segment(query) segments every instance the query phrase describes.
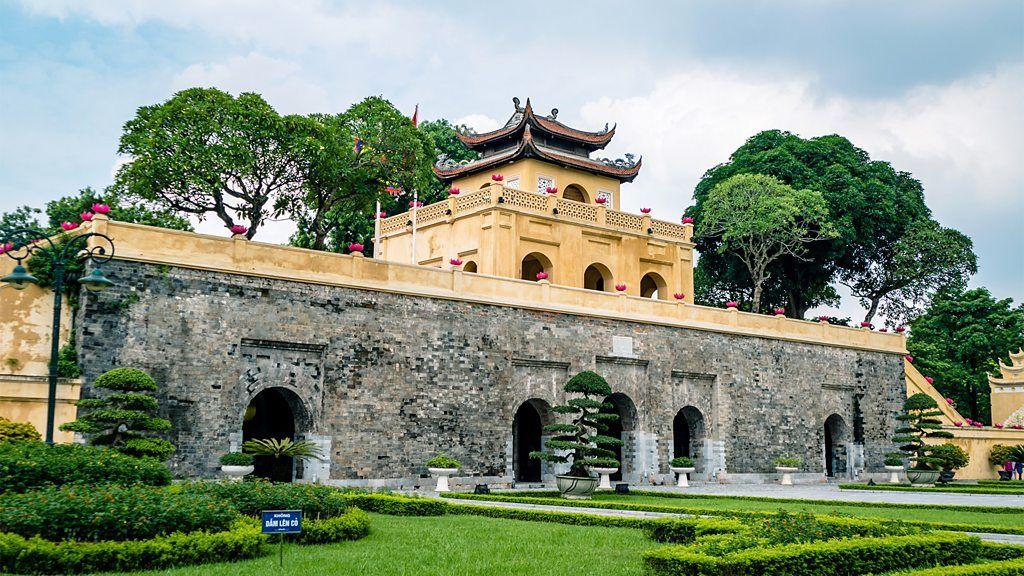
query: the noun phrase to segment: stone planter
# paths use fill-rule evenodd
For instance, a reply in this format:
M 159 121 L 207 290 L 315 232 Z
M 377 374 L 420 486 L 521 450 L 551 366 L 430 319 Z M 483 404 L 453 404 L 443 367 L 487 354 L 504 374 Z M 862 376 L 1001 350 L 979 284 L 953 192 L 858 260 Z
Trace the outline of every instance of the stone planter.
M 885 465 L 885 470 L 890 473 L 889 484 L 900 484 L 899 474 L 904 470 L 904 466 L 897 466 Z
M 798 468 L 794 467 L 788 467 L 776 466 L 776 471 L 782 475 L 780 481 L 780 485 L 784 485 L 789 486 L 793 485 L 792 474 L 798 471 Z
M 688 474 L 695 472 L 695 467 L 676 467 L 670 467 L 671 471 L 677 474 L 678 476 L 676 487 L 684 488 L 689 486 L 688 479 Z
M 255 470 L 253 465 L 244 466 L 232 465 L 221 465 L 221 471 L 228 476 L 231 481 L 241 481 L 244 476 L 250 474 Z
M 940 483 L 947 483 L 952 482 L 955 476 L 955 471 L 941 471 L 937 481 Z
M 600 475 L 600 481 L 597 489 L 604 489 L 611 490 L 612 488 L 610 481 L 610 475 L 617 472 L 619 468 L 591 467 L 590 470 Z
M 564 475 L 558 475 L 556 478 L 557 487 L 564 498 L 571 499 L 589 499 L 598 486 L 598 478 L 594 477 L 580 477 Z
M 1001 469 L 997 471 L 1000 481 L 1008 481 L 1012 480 L 1012 472 Z
M 918 485 L 934 484 L 939 475 L 939 471 L 933 470 L 921 470 L 907 469 L 907 477 L 911 484 Z
M 457 473 L 458 469 L 456 468 L 433 468 L 431 467 L 427 469 L 429 473 L 437 477 L 437 483 L 435 489 L 436 492 L 450 492 L 449 483 L 449 477 Z

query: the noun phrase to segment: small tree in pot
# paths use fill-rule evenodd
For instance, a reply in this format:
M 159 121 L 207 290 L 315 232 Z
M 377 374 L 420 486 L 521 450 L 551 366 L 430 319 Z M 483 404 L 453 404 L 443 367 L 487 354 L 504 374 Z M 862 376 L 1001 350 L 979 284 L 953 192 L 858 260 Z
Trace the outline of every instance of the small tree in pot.
M 546 451 L 531 452 L 530 457 L 550 462 L 570 464 L 569 474 L 556 476 L 559 489 L 566 498 L 588 498 L 596 488 L 598 479 L 590 475 L 590 468 L 618 468 L 620 464 L 612 449 L 622 445 L 621 440 L 601 434 L 607 430 L 608 423 L 619 418 L 618 414 L 602 412 L 614 408 L 611 404 L 602 400 L 612 393 L 610 386 L 601 376 L 592 371 L 584 371 L 571 378 L 563 388 L 566 393 L 583 395 L 568 399 L 565 404 L 552 407 L 552 411 L 559 414 L 571 415 L 571 422 L 548 425 L 543 429 L 554 436 L 545 443 Z
M 918 393 L 909 397 L 904 403 L 904 412 L 896 417 L 903 424 L 896 429 L 892 442 L 900 444 L 900 450 L 906 454 L 914 464 L 908 471 L 908 479 L 914 484 L 932 484 L 938 478 L 940 459 L 931 456 L 932 447 L 925 443 L 925 438 L 952 438 L 953 434 L 941 429 L 941 421 L 936 418 L 942 415 L 937 403 L 931 396 L 924 393 Z
M 937 465 L 940 470 L 939 483 L 947 483 L 951 481 L 955 474 L 954 470 L 966 467 L 969 461 L 969 456 L 963 449 L 956 445 L 951 443 L 946 443 L 941 445 L 931 446 L 929 449 L 929 456 L 937 460 Z

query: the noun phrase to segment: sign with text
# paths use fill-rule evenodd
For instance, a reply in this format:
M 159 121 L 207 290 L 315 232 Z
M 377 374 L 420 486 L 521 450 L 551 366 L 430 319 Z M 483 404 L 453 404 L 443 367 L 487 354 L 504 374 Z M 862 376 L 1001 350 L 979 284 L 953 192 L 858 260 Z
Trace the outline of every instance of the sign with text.
M 270 534 L 279 533 L 301 533 L 302 514 L 302 510 L 279 510 L 277 511 L 262 511 L 262 533 Z

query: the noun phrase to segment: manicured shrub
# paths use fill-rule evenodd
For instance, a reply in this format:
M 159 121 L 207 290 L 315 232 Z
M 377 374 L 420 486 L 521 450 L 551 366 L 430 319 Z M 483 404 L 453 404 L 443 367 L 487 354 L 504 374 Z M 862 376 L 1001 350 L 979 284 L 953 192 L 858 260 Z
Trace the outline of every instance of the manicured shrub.
M 229 531 L 178 533 L 146 540 L 91 542 L 52 542 L 36 537 L 27 539 L 14 534 L 0 533 L 0 571 L 13 574 L 73 574 L 106 571 L 134 571 L 217 562 L 227 562 L 259 557 L 269 553 L 265 536 L 260 533 L 258 524 L 250 519 L 234 522 Z
M 1018 558 L 1024 558 L 1024 546 L 1018 545 L 989 542 L 982 542 L 982 556 L 987 559 L 992 560 L 1006 560 Z
M 699 537 L 694 545 L 690 547 L 691 551 L 704 555 L 718 557 L 756 547 L 769 546 L 768 542 L 747 532 L 736 534 L 717 534 Z
M 249 466 L 253 464 L 254 459 L 253 455 L 240 452 L 230 452 L 221 456 L 219 459 L 220 464 L 226 466 Z
M 930 447 L 929 455 L 936 460 L 936 464 L 942 471 L 951 471 L 966 467 L 969 461 L 969 456 L 966 451 L 954 444 L 949 443 Z
M 302 544 L 323 544 L 360 539 L 369 534 L 370 526 L 369 516 L 361 510 L 353 508 L 343 514 L 335 517 L 317 519 L 303 523 L 302 532 L 295 536 L 295 541 Z
M 145 539 L 177 532 L 204 530 L 218 531 L 227 530 L 239 515 L 227 502 L 209 495 L 186 492 L 163 487 L 100 485 L 70 485 L 61 487 L 49 487 L 18 494 L 7 494 L 0 498 L 0 525 L 3 531 L 27 537 L 37 536 L 52 541 L 69 539 L 87 541 Z
M 255 480 L 247 482 L 215 482 L 211 481 L 182 484 L 181 489 L 189 492 L 208 495 L 226 501 L 240 513 L 247 516 L 257 517 L 265 510 L 276 510 L 301 509 L 305 518 L 310 519 L 335 517 L 344 513 L 352 505 L 345 499 L 343 490 L 327 486 L 310 484 L 274 483 L 263 480 Z
M 559 414 L 570 415 L 571 423 L 556 423 L 545 426 L 544 431 L 552 437 L 543 445 L 547 450 L 530 452 L 530 458 L 555 463 L 566 463 L 570 465 L 568 475 L 578 477 L 589 477 L 591 468 L 598 467 L 616 468 L 620 466 L 613 449 L 622 445 L 622 441 L 604 434 L 610 423 L 619 419 L 619 415 L 611 413 L 612 403 L 602 400 L 612 395 L 612 389 L 602 376 L 590 370 L 578 373 L 567 382 L 563 389 L 568 395 L 581 393 L 582 397 L 571 397 L 563 404 L 552 407 L 552 411 Z
M 801 458 L 789 456 L 783 456 L 775 459 L 773 464 L 777 467 L 800 468 L 803 462 Z
M 23 492 L 30 489 L 52 485 L 116 483 L 125 485 L 138 483 L 157 486 L 169 484 L 172 478 L 171 473 L 163 463 L 149 458 L 133 458 L 110 449 L 72 444 L 49 445 L 39 442 L 0 442 L 0 491 Z
M 790 513 L 781 509 L 779 512 L 761 521 L 753 530 L 755 535 L 774 545 L 803 543 L 835 539 L 858 537 L 898 536 L 920 533 L 922 528 L 908 525 L 898 521 L 881 522 L 876 520 L 837 516 L 816 516 L 810 513 Z
M 737 520 L 723 519 L 680 520 L 666 519 L 650 520 L 645 527 L 645 534 L 653 540 L 660 542 L 683 544 L 693 542 L 700 536 L 731 534 L 746 531 L 747 527 Z
M 994 444 L 991 449 L 988 460 L 991 465 L 997 467 L 1002 468 L 1005 462 L 1010 460 L 1013 447 L 1000 444 Z
M 461 467 L 461 462 L 456 459 L 450 457 L 443 453 L 441 453 L 428 460 L 425 463 L 428 468 L 457 469 Z
M 1024 564 L 1018 560 L 1006 560 L 1004 561 L 967 565 L 938 567 L 894 573 L 891 576 L 1024 576 Z
M 12 441 L 39 441 L 42 437 L 32 424 L 20 422 L 14 422 L 0 416 L 0 443 Z
M 349 504 L 366 511 L 388 515 L 403 516 L 440 516 L 446 514 L 448 503 L 438 500 L 419 497 L 412 497 L 378 493 L 368 493 L 350 492 L 343 494 L 343 500 Z
M 689 468 L 694 467 L 694 462 L 691 458 L 682 456 L 673 458 L 670 462 L 670 467 L 683 468 Z

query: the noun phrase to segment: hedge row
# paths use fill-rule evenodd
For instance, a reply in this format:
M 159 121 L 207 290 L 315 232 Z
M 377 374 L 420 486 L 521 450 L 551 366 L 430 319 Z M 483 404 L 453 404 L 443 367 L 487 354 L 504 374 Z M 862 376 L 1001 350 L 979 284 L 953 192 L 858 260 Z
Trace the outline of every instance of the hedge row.
M 369 534 L 370 528 L 370 519 L 366 512 L 353 507 L 343 514 L 329 518 L 316 519 L 303 523 L 302 532 L 293 536 L 294 541 L 303 544 L 322 544 L 361 539 Z
M 1004 560 L 1024 558 L 1024 545 L 1007 544 L 991 542 L 982 542 L 982 557 L 989 560 Z
M 440 516 L 446 513 L 448 506 L 446 502 L 434 499 L 414 496 L 405 496 L 382 493 L 365 493 L 349 492 L 342 495 L 344 500 L 351 505 L 367 511 L 388 515 L 403 516 Z
M 938 567 L 896 573 L 891 576 L 1024 576 L 1024 562 L 1016 560 L 1003 561 L 954 566 Z
M 118 542 L 51 542 L 38 537 L 26 538 L 14 534 L 0 533 L 0 571 L 15 574 L 73 574 L 106 571 L 133 571 L 208 563 L 212 561 L 227 562 L 259 557 L 268 553 L 265 537 L 252 520 L 239 520 L 230 530 L 221 532 L 207 532 L 177 533 L 150 539 Z
M 976 537 L 959 534 L 941 533 L 928 535 L 838 540 L 764 548 L 747 549 L 720 557 L 716 557 L 695 553 L 683 546 L 671 546 L 643 553 L 644 563 L 652 576 L 733 576 L 745 574 L 773 574 L 779 576 L 817 576 L 823 574 L 834 576 L 857 576 L 871 572 L 883 572 L 910 567 L 958 564 L 977 560 L 981 554 L 981 541 Z
M 963 485 L 923 487 L 899 484 L 879 484 L 875 485 L 859 484 L 841 484 L 840 488 L 846 490 L 900 491 L 919 492 L 962 493 L 967 494 L 1024 495 L 1024 486 L 1017 486 L 997 487 L 993 485 Z
M 135 458 L 110 449 L 74 444 L 56 444 L 51 446 L 41 442 L 2 442 L 0 446 L 0 492 L 23 492 L 44 486 L 76 484 L 113 484 L 128 485 L 138 483 L 149 485 L 168 485 L 172 479 L 171 471 L 163 463 L 151 458 Z

